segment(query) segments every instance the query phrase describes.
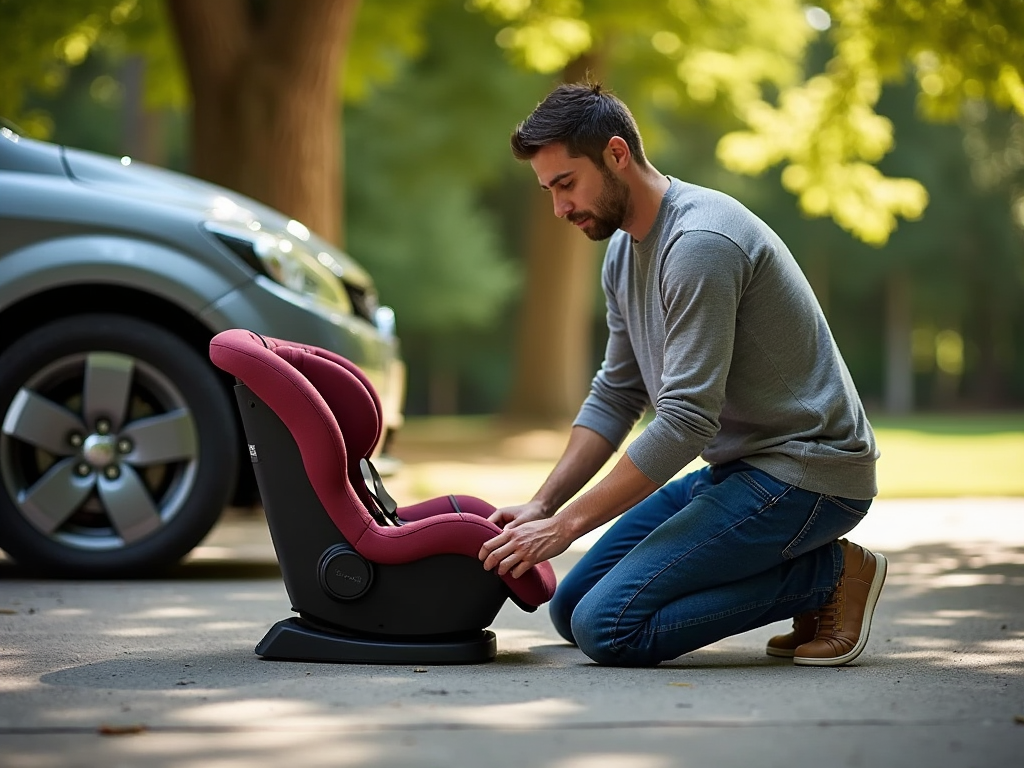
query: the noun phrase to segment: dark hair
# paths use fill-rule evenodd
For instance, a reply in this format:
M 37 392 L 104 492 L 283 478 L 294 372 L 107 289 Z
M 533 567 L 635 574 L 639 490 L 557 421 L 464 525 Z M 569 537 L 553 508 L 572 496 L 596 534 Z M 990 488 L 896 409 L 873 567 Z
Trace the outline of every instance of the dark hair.
M 542 147 L 556 143 L 564 143 L 571 157 L 586 156 L 599 167 L 603 167 L 602 153 L 613 135 L 623 138 L 639 165 L 646 165 L 642 142 L 635 120 L 627 106 L 599 83 L 584 82 L 573 84 L 563 84 L 554 89 L 514 131 L 511 137 L 512 154 L 519 160 L 530 160 Z

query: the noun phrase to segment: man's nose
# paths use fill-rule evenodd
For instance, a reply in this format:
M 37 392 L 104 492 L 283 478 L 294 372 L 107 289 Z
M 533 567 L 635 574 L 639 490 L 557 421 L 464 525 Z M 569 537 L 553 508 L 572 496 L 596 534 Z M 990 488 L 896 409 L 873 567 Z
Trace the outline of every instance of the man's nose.
M 554 214 L 559 218 L 563 218 L 573 211 L 573 205 L 566 199 L 556 195 L 553 199 Z

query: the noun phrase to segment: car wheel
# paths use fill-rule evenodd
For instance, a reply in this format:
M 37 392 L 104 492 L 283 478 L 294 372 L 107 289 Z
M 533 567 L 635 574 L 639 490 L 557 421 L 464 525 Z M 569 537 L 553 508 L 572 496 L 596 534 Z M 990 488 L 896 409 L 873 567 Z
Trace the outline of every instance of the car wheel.
M 118 315 L 81 315 L 57 320 L 23 335 L 0 356 L 0 411 L 3 415 L 0 458 L 0 546 L 17 564 L 44 575 L 106 578 L 148 576 L 180 560 L 211 530 L 230 496 L 238 469 L 239 435 L 225 387 L 206 360 L 175 335 L 151 323 Z

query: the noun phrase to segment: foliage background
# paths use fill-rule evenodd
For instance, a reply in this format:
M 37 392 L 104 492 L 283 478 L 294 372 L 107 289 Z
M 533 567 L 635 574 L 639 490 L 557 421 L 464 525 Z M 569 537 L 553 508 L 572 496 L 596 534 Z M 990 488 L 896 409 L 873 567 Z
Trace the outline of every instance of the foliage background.
M 632 4 L 628 20 L 614 3 L 587 3 L 588 32 L 605 52 L 606 82 L 635 108 L 653 163 L 665 173 L 730 192 L 766 220 L 788 243 L 814 285 L 869 410 L 886 408 L 894 296 L 903 296 L 909 319 L 907 353 L 913 367 L 913 405 L 918 410 L 1005 410 L 1024 406 L 1024 121 L 1010 109 L 1021 93 L 997 60 L 1020 60 L 1021 2 L 942 2 L 935 6 L 955 24 L 923 23 L 919 4 L 905 0 L 885 5 L 885 18 L 846 18 L 858 8 L 881 14 L 876 3 L 823 3 L 852 32 L 829 44 L 800 27 L 801 40 L 777 42 L 760 89 L 739 107 L 744 78 L 710 77 L 750 64 L 744 57 L 709 59 L 722 67 L 684 58 L 687 50 L 730 51 L 735 42 L 721 20 L 735 15 L 754 37 L 772 32 L 769 3 L 758 17 L 747 3 L 711 2 L 720 19 L 680 47 L 650 31 L 663 22 L 664 9 L 697 7 L 688 2 Z M 500 412 L 508 395 L 524 281 L 524 220 L 536 180 L 507 153 L 508 132 L 560 78 L 559 68 L 579 45 L 583 3 L 402 0 L 397 5 L 363 2 L 344 80 L 347 249 L 376 276 L 383 301 L 395 307 L 409 369 L 408 414 Z M 0 115 L 16 115 L 22 128 L 60 142 L 115 155 L 128 154 L 181 171 L 188 168 L 186 129 L 188 96 L 161 0 L 70 0 L 59 5 L 0 0 L 0 38 L 9 62 L 0 68 Z M 817 172 L 802 148 L 779 140 L 808 126 L 835 127 L 824 108 L 798 115 L 796 101 L 772 103 L 773 96 L 799 73 L 785 71 L 796 54 L 805 73 L 852 79 L 840 103 L 868 102 L 885 122 L 849 131 L 849 142 L 888 123 L 891 151 L 873 149 L 874 165 L 885 178 L 917 180 L 928 204 L 899 223 L 888 238 L 854 237 L 859 221 L 818 216 L 811 181 Z M 593 310 L 592 364 L 597 365 L 605 336 L 600 303 Z M 846 71 L 865 45 L 883 66 Z M 685 67 L 686 78 L 665 75 L 662 58 Z M 762 109 L 761 132 L 742 119 L 750 108 Z M 961 33 L 937 45 L 934 38 L 963 20 Z

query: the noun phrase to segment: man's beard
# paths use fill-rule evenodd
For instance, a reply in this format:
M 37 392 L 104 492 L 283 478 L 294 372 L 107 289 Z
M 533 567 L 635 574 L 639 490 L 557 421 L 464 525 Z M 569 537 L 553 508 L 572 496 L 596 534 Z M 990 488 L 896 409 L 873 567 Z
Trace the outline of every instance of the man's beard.
M 589 224 L 582 230 L 587 237 L 594 241 L 601 241 L 608 238 L 621 227 L 626 219 L 632 212 L 632 203 L 628 185 L 619 179 L 609 169 L 601 168 L 604 181 L 602 191 L 594 205 L 594 211 L 574 211 L 565 218 L 574 224 L 589 218 Z

